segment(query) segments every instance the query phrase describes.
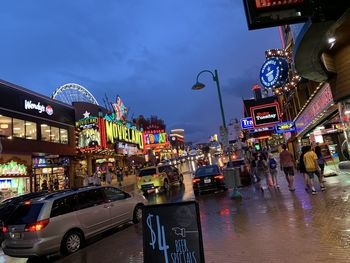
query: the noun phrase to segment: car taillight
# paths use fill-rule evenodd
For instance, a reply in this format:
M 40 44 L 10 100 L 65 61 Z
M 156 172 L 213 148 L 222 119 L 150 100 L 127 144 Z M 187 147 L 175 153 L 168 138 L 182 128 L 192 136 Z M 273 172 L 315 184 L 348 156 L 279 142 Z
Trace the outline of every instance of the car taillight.
M 193 178 L 192 181 L 194 183 L 199 183 L 200 181 L 200 179 L 198 178 Z
M 224 180 L 224 176 L 222 175 L 217 175 L 213 177 L 217 180 Z
M 159 177 L 162 175 L 160 174 L 153 174 L 153 176 L 154 178 Z
M 49 221 L 49 219 L 44 219 L 46 220 L 42 220 L 35 223 L 26 225 L 25 230 L 25 231 L 30 232 L 34 232 L 39 231 L 46 227 L 48 225 Z
M 5 226 L 2 227 L 2 232 L 5 233 L 8 231 L 8 228 Z

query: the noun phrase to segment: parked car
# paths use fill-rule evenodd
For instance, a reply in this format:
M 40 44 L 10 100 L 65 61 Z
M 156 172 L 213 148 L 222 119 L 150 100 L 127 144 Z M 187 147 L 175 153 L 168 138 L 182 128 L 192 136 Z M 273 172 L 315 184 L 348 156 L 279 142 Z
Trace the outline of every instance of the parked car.
M 165 191 L 169 190 L 170 186 L 175 185 L 173 184 L 178 183 L 183 184 L 183 176 L 179 170 L 175 167 L 170 165 L 164 165 L 160 166 L 153 166 L 142 169 L 139 172 L 137 185 L 139 189 L 145 193 L 147 193 L 150 191 L 154 191 L 158 192 L 160 189 L 164 189 Z
M 147 202 L 143 196 L 136 194 L 131 194 L 124 192 L 117 188 L 106 186 L 99 187 L 91 186 L 54 194 L 50 194 L 41 198 L 34 199 L 17 207 L 15 211 L 11 214 L 3 228 L 5 235 L 5 240 L 2 244 L 2 248 L 5 254 L 14 257 L 38 257 L 50 254 L 54 254 L 60 251 L 64 254 L 74 253 L 81 248 L 84 241 L 89 238 L 102 232 L 128 222 L 132 221 L 137 224 L 142 218 L 142 208 Z
M 227 190 L 227 188 L 224 181 L 224 176 L 221 171 L 218 165 L 209 165 L 207 166 L 202 166 L 197 169 L 194 175 L 194 178 L 192 179 L 193 185 L 194 194 L 197 195 L 202 192 L 220 190 Z
M 2 231 L 2 227 L 4 223 L 8 218 L 12 212 L 16 209 L 19 204 L 27 201 L 31 199 L 46 195 L 49 192 L 45 191 L 42 191 L 38 192 L 30 193 L 10 198 L 3 200 L 0 204 L 0 229 L 1 227 L 0 234 L 0 244 L 3 240 L 4 236 Z

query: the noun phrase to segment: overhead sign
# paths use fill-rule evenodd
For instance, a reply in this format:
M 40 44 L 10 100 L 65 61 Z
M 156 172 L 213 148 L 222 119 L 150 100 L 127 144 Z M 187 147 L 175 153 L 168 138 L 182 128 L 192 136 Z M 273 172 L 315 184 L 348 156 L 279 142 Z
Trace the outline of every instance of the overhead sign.
M 249 133 L 255 133 L 267 131 L 273 131 L 274 129 L 274 127 L 264 127 L 262 128 L 251 129 L 250 128 Z
M 181 262 L 204 263 L 204 256 L 203 245 L 198 205 L 195 201 L 189 202 L 174 203 L 144 206 L 142 219 L 143 223 L 143 246 L 144 262 L 160 263 Z
M 260 80 L 263 86 L 267 88 L 279 87 L 283 86 L 286 82 L 288 78 L 288 71 L 289 67 L 288 62 L 286 59 L 277 57 L 274 57 L 267 59 L 263 65 L 260 71 Z
M 292 132 L 296 130 L 295 125 L 295 123 L 291 121 L 287 121 L 289 122 L 284 122 L 276 124 L 275 127 L 276 133 L 279 133 Z
M 307 21 L 309 17 L 312 13 L 308 0 L 283 0 L 285 1 L 277 0 L 244 0 L 244 4 L 249 30 L 276 26 L 297 23 Z
M 241 119 L 241 125 L 242 129 L 250 129 L 254 127 L 253 124 L 253 119 L 250 117 L 245 118 Z
M 304 131 L 307 127 L 308 126 L 316 123 L 317 122 L 316 117 L 321 114 L 326 110 L 328 109 L 334 104 L 332 92 L 329 83 L 325 83 L 324 85 L 311 100 L 311 101 L 306 107 L 297 119 L 295 119 L 295 124 L 298 134 L 298 135 Z
M 273 126 L 280 121 L 280 116 L 279 105 L 276 101 L 275 103 L 266 104 L 252 107 L 250 108 L 252 119 L 253 117 L 253 124 L 254 128 L 259 128 L 264 127 Z

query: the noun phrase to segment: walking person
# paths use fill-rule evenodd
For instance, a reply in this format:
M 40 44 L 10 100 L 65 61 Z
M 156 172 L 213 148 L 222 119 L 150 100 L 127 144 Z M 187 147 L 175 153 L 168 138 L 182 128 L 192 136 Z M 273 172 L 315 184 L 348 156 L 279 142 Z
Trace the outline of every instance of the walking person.
M 107 185 L 111 185 L 112 181 L 111 169 L 108 169 L 106 175 L 106 181 Z
M 250 167 L 250 172 L 252 183 L 258 182 L 259 181 L 257 177 L 257 167 L 256 160 L 254 155 L 251 156 Z
M 120 188 L 122 186 L 123 176 L 122 170 L 121 168 L 117 168 L 116 173 L 117 171 L 117 180 Z
M 262 154 L 258 157 L 257 166 L 257 177 L 259 178 L 258 181 L 261 191 L 264 191 L 264 188 L 261 183 L 261 180 L 265 178 L 266 183 L 267 187 L 269 186 L 268 181 L 268 166 L 267 162 Z
M 307 151 L 304 155 L 304 157 L 303 157 L 306 170 L 310 180 L 310 183 L 313 195 L 317 194 L 315 187 L 314 179 L 315 175 L 319 172 L 320 169 L 318 165 L 317 158 L 318 160 L 316 153 L 312 150 L 311 146 L 307 146 Z
M 325 191 L 324 180 L 324 175 L 325 161 L 322 154 L 321 148 L 318 144 L 315 148 L 315 152 L 317 156 L 317 162 L 320 169 L 318 173 L 317 174 L 319 181 L 320 187 L 322 191 Z
M 287 149 L 287 145 L 283 144 L 282 147 L 283 150 L 282 151 L 280 154 L 280 169 L 284 171 L 288 185 L 290 191 L 295 191 L 294 182 L 294 173 L 295 161 L 292 154 Z
M 278 175 L 277 168 L 277 162 L 271 153 L 270 155 L 269 153 L 269 158 L 268 162 L 269 166 L 269 171 L 272 179 L 272 183 L 274 187 L 279 188 L 279 186 L 277 178 L 277 173 Z
M 307 151 L 307 146 L 303 146 L 301 150 L 301 154 L 299 160 L 299 170 L 302 175 L 303 175 L 305 184 L 305 191 L 308 191 L 309 187 L 309 179 L 305 166 L 304 160 L 304 156 Z

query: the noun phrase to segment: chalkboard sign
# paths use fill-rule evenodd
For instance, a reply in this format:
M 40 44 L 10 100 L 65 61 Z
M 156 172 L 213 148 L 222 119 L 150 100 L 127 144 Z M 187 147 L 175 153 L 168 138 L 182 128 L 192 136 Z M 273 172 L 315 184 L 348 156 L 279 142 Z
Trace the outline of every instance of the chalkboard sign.
M 198 204 L 194 201 L 189 202 L 174 203 L 166 204 L 145 206 L 143 210 L 143 243 L 144 263 L 204 263 L 204 257 L 202 237 Z

